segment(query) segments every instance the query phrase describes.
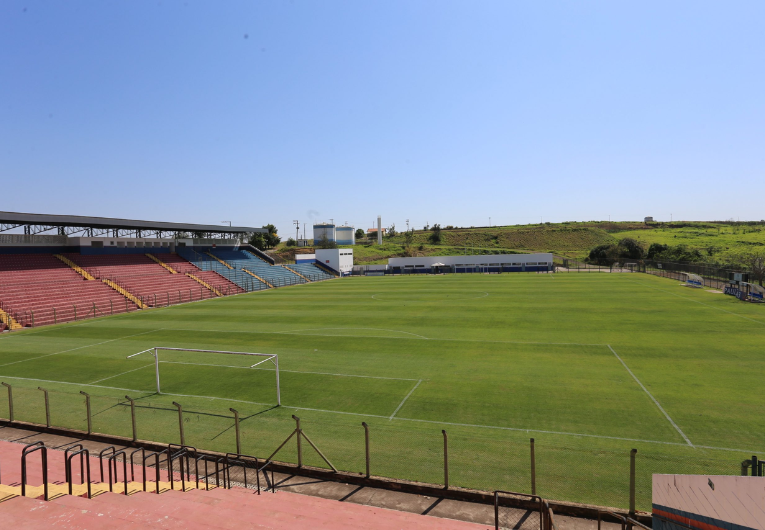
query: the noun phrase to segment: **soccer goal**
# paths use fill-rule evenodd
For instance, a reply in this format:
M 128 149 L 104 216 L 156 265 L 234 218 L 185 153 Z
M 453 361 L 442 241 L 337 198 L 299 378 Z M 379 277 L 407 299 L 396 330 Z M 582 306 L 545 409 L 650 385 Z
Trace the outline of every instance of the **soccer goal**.
M 251 356 L 264 358 L 249 366 L 249 368 L 254 368 L 269 361 L 275 366 L 276 399 L 277 405 L 281 405 L 280 392 L 280 378 L 278 358 L 278 354 L 272 354 L 245 352 L 225 351 L 192 349 L 161 347 L 154 347 L 128 356 L 127 359 L 148 353 L 154 357 L 155 363 L 156 388 L 157 394 L 161 394 L 161 388 L 160 371 L 159 367 L 160 363 L 159 352 L 163 351 L 179 353 L 196 353 L 213 354 L 234 355 Z
M 702 277 L 696 274 L 686 273 L 686 286 L 690 287 L 701 288 L 704 286 L 704 281 Z

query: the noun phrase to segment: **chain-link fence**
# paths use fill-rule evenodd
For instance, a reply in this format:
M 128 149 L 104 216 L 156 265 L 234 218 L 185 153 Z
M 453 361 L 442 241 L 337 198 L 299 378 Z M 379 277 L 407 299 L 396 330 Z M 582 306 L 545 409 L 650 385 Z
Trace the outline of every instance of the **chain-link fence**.
M 651 477 L 653 473 L 678 474 L 740 475 L 742 462 L 752 456 L 741 451 L 692 447 L 679 444 L 640 442 L 631 443 L 602 438 L 544 434 L 529 440 L 526 432 L 368 417 L 366 423 L 358 416 L 303 411 L 304 419 L 292 417 L 293 409 L 202 398 L 183 397 L 183 403 L 174 403 L 171 396 L 151 394 L 134 398 L 88 394 L 5 384 L 0 390 L 0 417 L 37 424 L 152 441 L 165 444 L 184 444 L 202 450 L 251 455 L 257 458 L 382 477 L 433 484 L 448 488 L 459 487 L 488 491 L 511 491 L 545 498 L 626 509 L 630 507 L 633 488 L 635 508 L 648 511 L 651 507 Z M 528 514 L 523 521 L 509 521 L 509 527 L 530 528 L 539 521 Z M 635 473 L 631 475 L 631 448 L 638 447 L 634 459 Z M 229 406 L 236 404 L 236 414 Z

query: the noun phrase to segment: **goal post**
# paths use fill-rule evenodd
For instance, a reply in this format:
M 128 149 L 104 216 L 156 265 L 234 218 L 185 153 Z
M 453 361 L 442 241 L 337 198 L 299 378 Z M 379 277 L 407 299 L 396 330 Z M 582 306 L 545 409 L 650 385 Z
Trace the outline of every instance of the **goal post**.
M 248 352 L 226 351 L 181 348 L 159 347 L 154 347 L 125 357 L 128 359 L 142 354 L 149 353 L 154 357 L 156 384 L 156 390 L 157 394 L 161 394 L 160 374 L 159 365 L 160 364 L 159 353 L 161 351 L 203 353 L 233 355 L 239 355 L 248 356 L 261 357 L 264 358 L 248 367 L 253 368 L 263 363 L 270 361 L 275 365 L 275 376 L 277 405 L 281 406 L 280 391 L 280 377 L 278 359 L 278 354 L 272 354 Z
M 686 286 L 690 287 L 701 288 L 704 286 L 704 280 L 701 276 L 694 274 L 690 273 L 686 273 Z

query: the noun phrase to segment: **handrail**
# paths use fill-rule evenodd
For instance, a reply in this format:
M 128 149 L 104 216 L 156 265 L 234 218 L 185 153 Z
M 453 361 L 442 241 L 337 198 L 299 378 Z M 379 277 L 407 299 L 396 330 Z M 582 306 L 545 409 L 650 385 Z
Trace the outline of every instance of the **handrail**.
M 66 480 L 69 481 L 70 477 L 70 470 L 66 465 L 69 451 L 79 448 L 81 450 L 85 448 L 81 443 L 77 443 L 71 445 L 66 448 L 64 452 L 65 474 Z M 81 454 L 81 475 L 83 471 L 83 460 Z
M 226 472 L 225 474 L 229 489 L 231 486 L 231 476 L 230 478 L 231 463 L 236 462 L 240 463 L 243 470 L 244 480 L 244 487 L 248 488 L 247 473 L 247 465 L 244 459 L 254 460 L 256 472 L 258 468 L 258 458 L 253 456 L 239 453 L 226 453 L 225 457 L 226 461 Z
M 538 505 L 535 509 L 539 511 L 540 519 L 540 528 L 542 528 L 544 517 L 544 504 L 545 502 L 540 496 L 532 494 L 527 494 L 518 492 L 495 490 L 494 493 L 494 513 L 495 529 L 499 530 L 499 502 L 501 494 L 506 494 L 524 498 L 528 503 Z
M 47 452 L 47 448 L 42 441 L 38 441 L 25 446 L 22 452 L 21 469 L 21 495 L 22 497 L 26 496 L 26 482 L 27 472 L 26 459 L 28 455 L 39 450 L 41 451 L 44 497 L 45 502 L 49 500 L 48 485 Z
M 79 454 L 80 456 L 82 467 L 83 453 L 85 456 L 87 474 L 87 489 L 88 499 L 92 499 L 90 463 L 89 451 L 83 448 L 69 455 L 67 460 L 65 461 L 65 465 L 68 475 L 69 496 L 73 494 L 73 480 L 71 470 L 71 462 L 72 458 Z M 84 483 L 85 477 L 81 468 L 81 484 Z
M 142 454 L 142 461 L 144 472 L 144 487 L 145 485 L 145 448 L 142 447 L 135 450 L 130 453 L 131 478 L 131 481 L 134 482 L 135 481 L 134 470 L 134 456 L 139 450 Z M 144 489 L 145 492 L 145 486 Z
M 264 471 L 267 467 L 273 463 L 273 461 L 267 461 L 263 466 L 256 470 L 257 494 L 260 495 L 261 488 L 260 487 L 260 472 L 263 471 L 267 482 L 268 478 L 266 472 Z M 275 493 L 275 489 L 274 472 L 273 468 L 271 468 L 271 479 L 272 493 Z
M 126 497 L 128 494 L 127 461 L 127 456 L 124 450 L 122 450 L 111 455 L 108 460 L 109 476 L 109 491 L 113 492 L 112 473 L 112 465 L 114 468 L 114 482 L 116 483 L 118 479 L 117 456 L 123 455 L 123 466 L 124 492 Z
M 185 449 L 182 449 L 173 456 L 169 456 L 168 465 L 168 469 L 170 480 L 169 479 L 171 490 L 174 490 L 174 479 L 173 462 L 177 459 L 179 459 L 180 469 L 180 474 L 182 485 L 182 491 L 186 491 L 185 482 L 185 478 L 183 466 L 183 457 L 189 455 Z
M 607 510 L 598 510 L 598 530 L 600 530 L 601 526 L 601 515 L 605 514 L 614 518 L 621 522 L 622 530 L 629 528 L 633 525 L 635 525 L 644 530 L 652 530 L 646 526 L 632 518 L 628 516 L 624 516 Z
M 105 448 L 99 452 L 100 468 L 100 478 L 101 482 L 104 482 L 103 463 L 103 456 L 105 452 L 111 449 L 113 455 L 116 451 L 116 450 L 114 446 L 110 446 L 106 448 Z
M 557 526 L 554 519 L 554 513 L 549 504 L 547 500 L 543 501 L 545 510 L 546 522 L 546 530 L 557 530 Z
M 186 462 L 187 480 L 191 480 L 190 469 L 190 458 L 196 458 L 198 453 L 197 449 L 193 446 L 184 445 L 169 443 L 168 448 L 172 454 L 173 447 L 178 447 L 178 451 L 186 451 Z M 187 454 L 191 452 L 191 455 Z
M 146 456 L 145 460 L 143 462 L 143 487 L 146 492 L 146 461 L 153 456 L 155 457 L 156 481 L 155 480 L 156 490 L 156 494 L 160 494 L 160 484 L 159 486 L 160 478 L 160 467 L 161 461 L 160 459 L 161 455 L 167 453 L 169 459 L 169 449 L 165 449 L 158 452 L 153 452 Z M 169 469 L 168 471 L 169 475 L 170 473 Z

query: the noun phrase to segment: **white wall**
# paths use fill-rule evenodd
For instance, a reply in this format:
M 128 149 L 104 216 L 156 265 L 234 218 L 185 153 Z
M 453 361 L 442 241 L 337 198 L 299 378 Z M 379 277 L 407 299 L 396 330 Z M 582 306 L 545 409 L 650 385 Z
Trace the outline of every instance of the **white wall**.
M 464 256 L 435 256 L 408 258 L 389 258 L 388 263 L 390 267 L 421 266 L 430 267 L 436 263 L 440 263 L 451 266 L 458 265 L 484 265 L 501 264 L 506 265 L 536 263 L 552 264 L 553 258 L 552 253 L 538 253 L 536 254 L 481 255 Z
M 326 265 L 343 274 L 351 272 L 353 267 L 353 249 L 316 249 L 316 260 Z

